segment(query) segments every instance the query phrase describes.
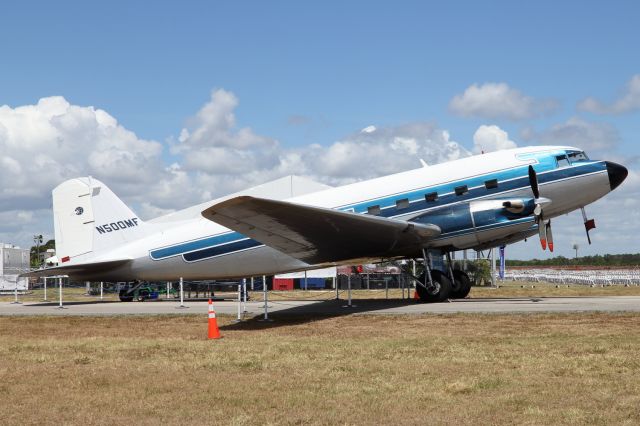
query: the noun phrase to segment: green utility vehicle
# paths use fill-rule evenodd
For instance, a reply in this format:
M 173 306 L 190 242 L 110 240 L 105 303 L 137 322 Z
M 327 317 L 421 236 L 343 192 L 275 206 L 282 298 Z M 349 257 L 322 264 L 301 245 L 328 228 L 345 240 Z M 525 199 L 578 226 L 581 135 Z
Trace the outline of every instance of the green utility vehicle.
M 142 282 L 125 283 L 127 284 L 119 290 L 119 299 L 124 302 L 129 302 L 135 300 L 140 302 L 151 299 L 157 299 L 162 294 L 166 294 L 167 290 L 165 285 L 161 284 Z M 169 287 L 169 297 L 177 297 L 177 292 L 173 287 Z

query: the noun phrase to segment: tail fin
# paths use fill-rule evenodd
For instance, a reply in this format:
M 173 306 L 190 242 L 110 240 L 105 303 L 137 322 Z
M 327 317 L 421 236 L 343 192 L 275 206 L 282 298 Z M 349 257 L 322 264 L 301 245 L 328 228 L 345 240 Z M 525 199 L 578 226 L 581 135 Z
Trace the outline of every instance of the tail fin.
M 113 248 L 146 235 L 145 225 L 108 187 L 98 180 L 90 177 L 67 180 L 52 190 L 53 202 L 55 238 L 56 244 L 56 252 L 61 264 L 87 254 Z

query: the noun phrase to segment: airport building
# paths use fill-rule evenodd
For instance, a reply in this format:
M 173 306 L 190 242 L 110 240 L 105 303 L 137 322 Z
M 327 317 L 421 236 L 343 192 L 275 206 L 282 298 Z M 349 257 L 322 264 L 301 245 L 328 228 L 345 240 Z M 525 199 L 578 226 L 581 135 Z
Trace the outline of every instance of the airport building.
M 15 290 L 16 285 L 19 291 L 24 291 L 28 289 L 28 278 L 18 278 L 18 275 L 29 271 L 30 250 L 17 247 L 11 244 L 0 243 L 0 291 L 4 291 Z

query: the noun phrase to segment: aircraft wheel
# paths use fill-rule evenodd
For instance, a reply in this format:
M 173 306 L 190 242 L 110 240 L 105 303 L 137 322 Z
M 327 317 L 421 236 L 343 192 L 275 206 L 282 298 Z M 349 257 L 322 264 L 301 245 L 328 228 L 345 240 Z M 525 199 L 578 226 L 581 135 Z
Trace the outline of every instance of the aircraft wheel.
M 466 297 L 469 293 L 471 288 L 471 282 L 469 276 L 464 272 L 456 269 L 453 273 L 455 282 L 450 297 L 454 299 L 462 299 Z
M 121 295 L 119 297 L 120 301 L 125 302 L 129 302 L 133 301 L 133 296 L 129 296 Z
M 451 292 L 452 284 L 449 278 L 443 273 L 437 270 L 432 270 L 431 274 L 434 286 L 431 288 L 425 288 L 420 285 L 415 286 L 421 302 L 432 303 L 443 302 L 447 300 Z M 423 281 L 428 284 L 428 280 L 425 273 L 423 276 Z

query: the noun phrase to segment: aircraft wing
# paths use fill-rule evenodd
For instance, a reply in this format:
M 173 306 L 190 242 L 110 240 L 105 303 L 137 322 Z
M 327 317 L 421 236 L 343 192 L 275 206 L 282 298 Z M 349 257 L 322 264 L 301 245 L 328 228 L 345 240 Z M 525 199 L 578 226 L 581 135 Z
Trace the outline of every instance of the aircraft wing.
M 204 217 L 296 258 L 311 264 L 328 263 L 363 258 L 389 257 L 416 252 L 425 242 L 439 235 L 441 231 L 437 225 L 421 224 L 375 216 L 296 204 L 290 202 L 244 196 L 240 196 L 214 205 L 201 212 Z
M 130 259 L 117 259 L 119 260 L 114 260 L 90 263 L 57 266 L 33 271 L 19 275 L 19 277 L 35 277 L 68 276 L 90 276 L 99 274 L 113 270 L 115 268 L 122 266 L 131 261 Z

